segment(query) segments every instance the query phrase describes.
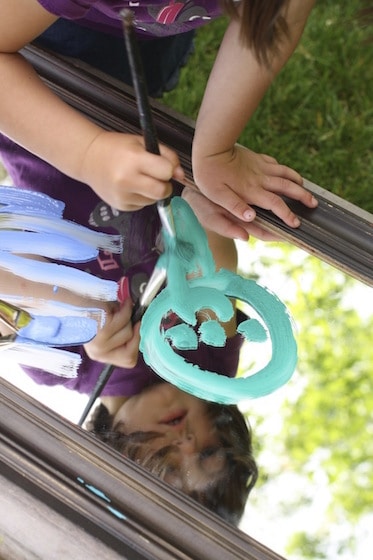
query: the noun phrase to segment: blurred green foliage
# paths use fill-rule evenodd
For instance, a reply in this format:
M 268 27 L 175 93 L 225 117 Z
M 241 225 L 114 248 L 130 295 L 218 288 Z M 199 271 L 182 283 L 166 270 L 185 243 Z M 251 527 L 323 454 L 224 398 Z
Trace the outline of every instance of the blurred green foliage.
M 267 270 L 281 291 L 281 296 L 295 320 L 299 359 L 296 373 L 288 384 L 277 422 L 282 428 L 276 433 L 263 433 L 264 416 L 254 417 L 251 410 L 247 416 L 265 442 L 258 447 L 260 465 L 260 452 L 270 449 L 276 450 L 274 459 L 267 472 L 262 473 L 261 481 L 263 485 L 277 478 L 280 482 L 284 473 L 305 479 L 304 489 L 313 488 L 315 492 L 327 492 L 329 501 L 322 524 L 318 518 L 302 531 L 295 532 L 288 544 L 289 558 L 326 558 L 333 525 L 343 524 L 345 528 L 343 539 L 338 543 L 341 551 L 349 551 L 353 558 L 355 526 L 364 515 L 372 513 L 373 495 L 373 348 L 372 341 L 373 323 L 372 302 L 365 298 L 371 297 L 371 292 L 362 293 L 358 282 L 322 261 L 287 244 L 270 244 L 269 248 L 260 259 L 252 262 L 250 274 L 270 286 L 262 274 Z M 310 498 L 308 490 L 302 497 L 289 489 L 288 501 L 272 506 L 279 508 L 279 515 L 283 516 L 305 506 Z M 256 241 L 250 243 L 255 247 Z
M 272 155 L 279 161 L 296 169 L 305 177 L 368 211 L 373 212 L 373 199 L 371 188 L 373 172 L 373 109 L 372 102 L 373 80 L 373 44 L 366 43 L 369 32 L 360 25 L 357 15 L 362 3 L 358 0 L 341 1 L 323 0 L 316 4 L 301 41 L 293 56 L 269 89 L 260 106 L 238 141 L 256 151 Z M 203 27 L 198 33 L 195 53 L 182 73 L 178 88 L 165 96 L 164 103 L 195 119 L 202 98 L 206 82 L 226 25 L 224 19 Z

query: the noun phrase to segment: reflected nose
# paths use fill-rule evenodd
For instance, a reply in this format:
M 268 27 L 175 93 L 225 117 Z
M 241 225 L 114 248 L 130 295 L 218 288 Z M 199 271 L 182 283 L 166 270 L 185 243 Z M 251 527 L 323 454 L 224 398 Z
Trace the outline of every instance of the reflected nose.
M 194 435 L 190 433 L 182 432 L 175 436 L 173 443 L 174 445 L 178 446 L 180 450 L 184 453 L 188 454 L 192 454 L 196 452 L 196 440 Z

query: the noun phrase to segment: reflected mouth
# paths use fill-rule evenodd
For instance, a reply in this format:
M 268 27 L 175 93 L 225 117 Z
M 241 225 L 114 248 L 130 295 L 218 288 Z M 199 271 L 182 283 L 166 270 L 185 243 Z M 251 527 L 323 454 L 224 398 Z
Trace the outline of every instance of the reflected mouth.
M 180 427 L 180 426 L 185 420 L 187 414 L 187 410 L 180 410 L 172 412 L 163 418 L 162 418 L 159 424 L 163 424 L 172 427 Z

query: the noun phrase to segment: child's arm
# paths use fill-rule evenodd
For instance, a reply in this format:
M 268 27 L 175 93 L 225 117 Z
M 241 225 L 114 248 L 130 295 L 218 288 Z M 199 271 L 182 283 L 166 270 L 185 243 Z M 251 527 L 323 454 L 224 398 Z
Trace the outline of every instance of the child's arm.
M 99 307 L 104 309 L 106 314 L 105 324 L 99 329 L 95 338 L 84 346 L 89 357 L 94 360 L 105 363 L 111 363 L 119 367 L 132 368 L 137 362 L 139 347 L 139 324 L 132 326 L 131 320 L 132 302 L 128 299 L 121 308 L 117 302 L 102 302 L 88 299 L 61 288 L 55 293 L 53 286 L 30 281 L 15 275 L 0 268 L 0 292 L 5 300 L 7 294 L 15 296 L 32 297 L 36 299 L 40 299 L 65 303 L 79 307 Z M 0 336 L 12 333 L 0 322 Z
M 294 227 L 298 225 L 296 218 L 279 195 L 284 195 L 300 201 L 310 207 L 317 205 L 310 194 L 302 188 L 302 178 L 297 172 L 285 166 L 278 164 L 274 158 L 253 152 L 248 149 L 235 146 L 241 132 L 255 111 L 259 103 L 270 84 L 291 55 L 301 36 L 306 22 L 315 0 L 290 0 L 286 18 L 289 27 L 290 39 L 285 38 L 279 47 L 279 52 L 273 60 L 270 69 L 258 63 L 254 53 L 247 48 L 242 46 L 239 40 L 239 21 L 232 20 L 228 27 L 211 74 L 209 80 L 196 124 L 196 131 L 193 146 L 193 169 L 195 182 L 200 189 L 209 199 L 230 211 L 234 218 L 242 221 L 240 225 L 245 230 L 245 223 L 255 218 L 255 211 L 248 205 L 253 204 L 271 210 L 288 225 Z M 233 220 L 233 225 L 237 229 L 237 220 Z
M 186 183 L 187 185 L 183 190 L 182 197 L 189 203 L 200 222 L 207 231 L 213 231 L 226 238 L 248 240 L 248 234 L 264 241 L 277 241 L 281 238 L 277 235 L 267 230 L 255 221 L 250 223 L 240 220 L 234 216 L 226 209 L 213 202 L 205 196 L 192 184 L 187 179 Z
M 217 271 L 223 268 L 235 273 L 237 272 L 238 259 L 237 250 L 233 239 L 223 237 L 214 231 L 206 231 L 209 247 L 213 255 Z M 235 313 L 229 322 L 223 324 L 227 337 L 231 337 L 235 336 L 237 327 L 236 315 Z M 235 307 L 235 302 L 233 299 L 232 303 Z M 210 316 L 212 316 L 212 312 L 210 312 Z
M 17 52 L 58 19 L 42 8 L 36 0 L 0 0 L 0 75 L 2 79 L 0 94 L 0 130 L 15 141 L 71 177 L 88 185 L 107 203 L 120 210 L 135 210 L 165 197 L 171 193 L 170 177 L 183 181 L 184 176 L 176 153 L 161 145 L 161 156 L 146 152 L 142 137 L 129 134 L 107 132 L 71 108 L 50 91 L 42 82 L 32 68 Z

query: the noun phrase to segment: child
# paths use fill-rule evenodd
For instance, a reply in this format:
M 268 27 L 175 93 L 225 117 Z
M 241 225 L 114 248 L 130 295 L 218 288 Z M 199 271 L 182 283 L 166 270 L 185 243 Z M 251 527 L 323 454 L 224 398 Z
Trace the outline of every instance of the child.
M 99 438 L 121 453 L 145 467 L 149 471 L 193 498 L 219 515 L 225 520 L 237 525 L 243 513 L 248 496 L 257 479 L 258 473 L 252 450 L 252 440 L 251 431 L 237 407 L 206 402 L 186 393 L 167 383 L 158 383 L 129 399 L 115 399 L 103 396 L 102 402 L 95 410 L 87 428 Z
M 68 176 L 86 185 L 110 206 L 119 210 L 137 210 L 171 194 L 170 177 L 183 181 L 184 175 L 175 152 L 162 145 L 160 157 L 146 152 L 142 138 L 134 135 L 108 132 L 79 114 L 55 96 L 41 81 L 17 51 L 49 29 L 49 34 L 40 38 L 42 44 L 60 51 L 75 38 L 78 48 L 75 55 L 92 62 L 99 58 L 100 48 L 92 53 L 92 35 L 87 39 L 84 29 L 99 30 L 103 42 L 110 43 L 110 35 L 121 35 L 120 10 L 130 4 L 103 0 L 79 2 L 72 0 L 2 0 L 0 26 L 0 74 L 5 85 L 0 92 L 0 129 L 3 133 L 1 154 L 12 175 L 18 174 L 14 184 L 27 187 L 32 183 L 33 173 L 28 174 L 26 153 L 17 151 L 15 156 L 8 137 Z M 224 5 L 231 18 L 208 84 L 197 121 L 193 149 L 193 171 L 197 187 L 209 200 L 209 211 L 198 214 L 202 224 L 227 236 L 247 239 L 248 232 L 254 231 L 249 223 L 255 218 L 255 212 L 249 205 L 254 204 L 271 210 L 291 227 L 298 227 L 299 221 L 279 195 L 286 195 L 312 207 L 318 203 L 303 189 L 301 175 L 287 167 L 279 164 L 272 158 L 234 145 L 267 88 L 294 50 L 315 0 L 246 1 L 239 4 L 226 0 Z M 222 13 L 217 0 L 202 0 L 195 6 L 193 1 L 166 7 L 159 1 L 159 9 L 154 7 L 154 2 L 133 6 L 139 34 L 144 41 L 156 37 L 171 37 L 192 30 Z M 164 69 L 163 58 L 177 50 L 176 63 L 170 65 L 162 84 L 154 84 L 151 90 L 169 88 L 171 79 L 190 51 L 190 36 L 184 38 L 184 45 L 170 45 L 160 52 L 159 73 Z M 78 23 L 59 39 L 59 28 L 54 32 L 52 27 L 60 18 Z M 102 55 L 96 64 L 114 74 L 108 58 L 102 62 Z M 212 218 L 222 213 L 224 222 Z

